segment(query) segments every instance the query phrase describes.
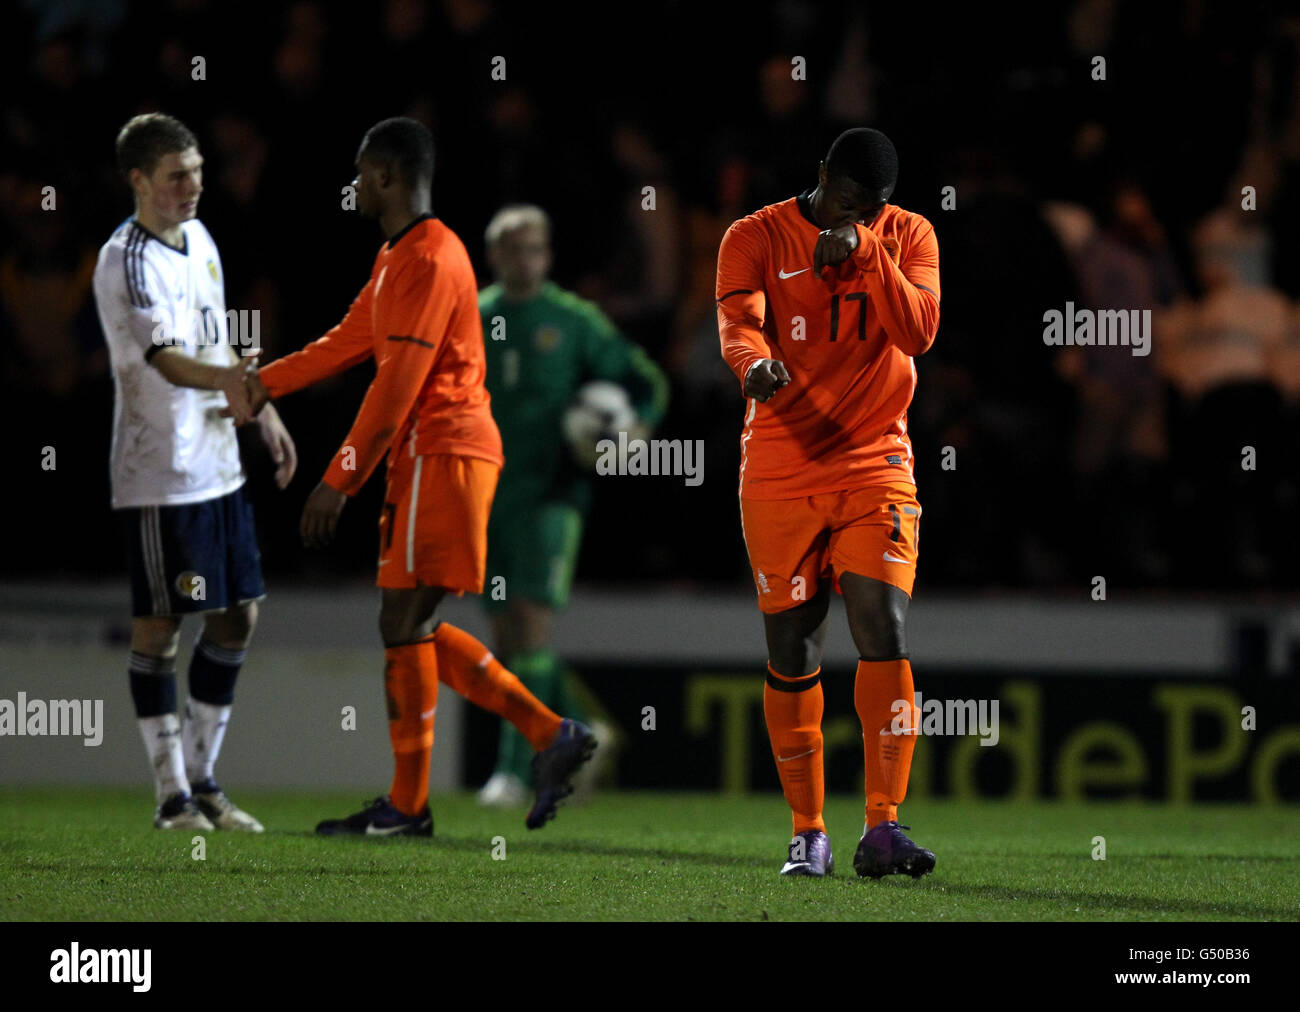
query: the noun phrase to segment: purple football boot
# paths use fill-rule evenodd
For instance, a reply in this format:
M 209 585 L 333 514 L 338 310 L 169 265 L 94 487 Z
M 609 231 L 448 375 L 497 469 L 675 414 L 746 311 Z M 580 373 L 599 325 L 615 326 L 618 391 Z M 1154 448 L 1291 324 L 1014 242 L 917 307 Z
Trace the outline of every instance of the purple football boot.
M 383 837 L 401 835 L 429 837 L 433 836 L 433 820 L 427 804 L 422 812 L 414 816 L 408 816 L 392 805 L 390 796 L 384 795 L 375 799 L 359 812 L 342 819 L 324 820 L 317 825 L 316 834 L 327 836 L 350 835 L 379 836 Z
M 559 802 L 574 792 L 570 779 L 581 764 L 590 759 L 597 745 L 597 741 L 589 728 L 576 720 L 564 719 L 550 746 L 536 754 L 532 761 L 532 768 L 536 799 L 526 818 L 526 826 L 530 829 L 540 828 L 554 816 Z
M 917 879 L 933 870 L 936 860 L 933 852 L 917 846 L 901 831 L 910 827 L 902 826 L 896 821 L 887 821 L 866 831 L 861 839 L 854 856 L 853 864 L 858 875 L 875 879 L 891 874 L 907 874 Z
M 821 877 L 833 874 L 834 862 L 827 834 L 821 831 L 805 831 L 795 835 L 789 846 L 788 859 L 779 873 L 783 876 L 802 876 Z

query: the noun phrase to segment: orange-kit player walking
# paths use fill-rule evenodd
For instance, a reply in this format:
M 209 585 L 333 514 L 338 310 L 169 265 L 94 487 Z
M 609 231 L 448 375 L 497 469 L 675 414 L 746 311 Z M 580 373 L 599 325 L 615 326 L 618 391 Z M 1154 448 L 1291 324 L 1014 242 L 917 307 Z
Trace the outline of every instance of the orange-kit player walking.
M 357 155 L 356 202 L 361 215 L 377 219 L 386 238 L 366 284 L 338 326 L 303 349 L 265 367 L 251 380 L 255 405 L 297 391 L 374 356 L 377 371 L 348 436 L 304 507 L 300 531 L 306 546 L 324 546 L 332 540 L 341 510 L 388 454 L 387 492 L 379 527 L 380 628 L 386 651 L 385 686 L 395 770 L 391 791 L 351 817 L 319 823 L 318 834 L 432 835 L 428 782 L 439 681 L 515 725 L 533 747 L 536 800 L 527 817 L 528 828 L 542 827 L 571 789 L 570 777 L 596 746 L 588 728 L 549 711 L 473 636 L 433 617 L 445 594 L 483 591 L 488 517 L 504 456 L 485 385 L 485 357 L 474 273 L 462 241 L 430 212 L 434 151 L 430 132 L 414 120 L 396 117 L 378 123 L 366 134 Z
M 720 245 L 716 292 L 722 353 L 748 398 L 741 444 L 740 499 L 742 526 L 764 621 L 768 652 L 764 712 L 780 781 L 793 814 L 794 835 L 782 874 L 823 876 L 834 868 L 823 816 L 822 658 L 831 588 L 841 592 L 858 654 L 854 699 L 863 730 L 867 824 L 853 860 L 858 875 L 925 874 L 935 866 L 934 854 L 909 840 L 896 818 L 905 794 L 918 721 L 903 626 L 915 575 L 920 514 L 905 416 L 917 381 L 913 359 L 932 346 L 938 326 L 940 297 L 937 240 L 928 220 L 887 202 L 897 180 L 897 153 L 885 134 L 861 127 L 841 134 L 820 164 L 817 187 L 733 223 Z

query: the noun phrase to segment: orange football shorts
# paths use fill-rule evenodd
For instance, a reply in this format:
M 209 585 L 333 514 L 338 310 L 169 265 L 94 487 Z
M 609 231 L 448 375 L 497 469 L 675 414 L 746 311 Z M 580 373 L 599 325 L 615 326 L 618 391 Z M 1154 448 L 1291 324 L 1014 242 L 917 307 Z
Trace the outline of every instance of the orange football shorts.
M 742 527 L 762 613 L 779 613 L 810 600 L 829 576 L 835 591 L 840 592 L 839 577 L 848 571 L 896 586 L 911 596 L 915 578 L 921 510 L 914 486 L 903 481 L 784 500 L 752 500 L 741 497 Z
M 488 518 L 500 471 L 498 464 L 477 458 L 447 454 L 413 456 L 401 451 L 390 461 L 384 507 L 379 521 L 380 549 L 376 586 L 403 590 L 420 586 L 440 586 L 459 593 L 481 593 L 485 580 Z

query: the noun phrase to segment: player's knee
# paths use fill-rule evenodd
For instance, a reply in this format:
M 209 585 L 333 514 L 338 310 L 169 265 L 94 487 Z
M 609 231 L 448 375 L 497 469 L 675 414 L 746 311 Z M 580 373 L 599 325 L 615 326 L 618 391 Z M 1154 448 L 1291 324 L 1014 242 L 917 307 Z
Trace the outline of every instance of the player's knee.
M 385 646 L 397 646 L 413 642 L 432 632 L 433 623 L 432 616 L 424 616 L 409 608 L 382 606 L 379 618 L 379 630 Z
M 892 657 L 905 653 L 904 623 L 901 616 L 883 608 L 852 616 L 850 623 L 852 635 L 860 656 L 866 659 Z
M 905 641 L 900 631 L 889 629 L 879 629 L 864 637 L 855 637 L 855 641 L 860 657 L 867 660 L 893 658 L 905 653 Z
M 802 653 L 794 651 L 773 651 L 769 649 L 768 663 L 777 673 L 788 678 L 796 678 L 808 673 L 803 670 L 804 664 Z
M 131 647 L 134 652 L 153 657 L 174 657 L 178 651 L 181 622 L 180 617 L 168 616 L 138 617 L 132 621 L 132 640 Z
M 446 591 L 443 587 L 421 586 L 413 589 L 403 590 L 384 589 L 382 597 L 379 618 L 379 630 L 386 646 L 397 646 L 414 642 L 431 634 L 436 626 L 435 612 Z
M 406 616 L 389 607 L 381 607 L 378 624 L 381 637 L 386 646 L 390 646 L 409 641 L 409 637 L 404 635 L 409 628 L 410 623 L 406 620 Z
M 788 678 L 795 678 L 810 674 L 819 667 L 821 661 L 819 645 L 813 637 L 769 638 L 768 649 L 768 662 L 777 673 Z
M 885 583 L 847 573 L 842 579 L 851 634 L 861 657 L 866 659 L 892 657 L 906 653 L 905 624 L 907 608 L 911 598 L 901 589 Z
M 241 605 L 233 606 L 220 612 L 209 613 L 205 618 L 205 636 L 219 646 L 229 649 L 242 649 L 247 647 L 256 626 L 259 612 L 257 602 L 248 602 Z
M 820 666 L 826 630 L 829 595 L 828 587 L 823 584 L 809 601 L 793 609 L 764 616 L 764 625 L 770 664 L 777 673 L 787 677 L 796 678 L 813 673 Z
M 256 628 L 259 616 L 259 610 L 257 602 L 250 602 L 237 609 L 232 615 L 246 645 Z

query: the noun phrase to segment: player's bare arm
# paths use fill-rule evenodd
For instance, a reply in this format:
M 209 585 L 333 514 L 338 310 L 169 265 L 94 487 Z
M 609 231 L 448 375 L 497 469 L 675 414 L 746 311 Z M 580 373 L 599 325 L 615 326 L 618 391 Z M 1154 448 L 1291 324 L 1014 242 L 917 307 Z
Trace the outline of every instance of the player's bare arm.
M 150 358 L 151 363 L 171 384 L 189 388 L 222 391 L 227 398 L 227 409 L 237 425 L 244 425 L 254 417 L 245 380 L 244 366 L 240 364 L 223 367 L 198 362 L 176 349 L 163 347 Z
M 274 479 L 278 488 L 284 491 L 296 472 L 297 460 L 295 443 L 275 408 L 267 403 L 259 413 L 255 412 L 261 437 L 276 467 Z

